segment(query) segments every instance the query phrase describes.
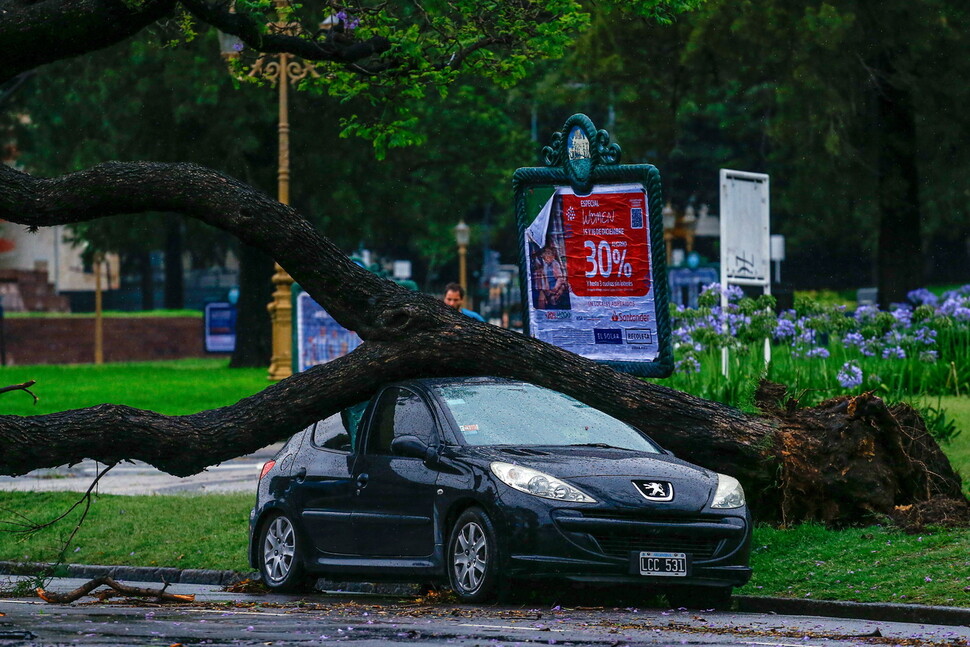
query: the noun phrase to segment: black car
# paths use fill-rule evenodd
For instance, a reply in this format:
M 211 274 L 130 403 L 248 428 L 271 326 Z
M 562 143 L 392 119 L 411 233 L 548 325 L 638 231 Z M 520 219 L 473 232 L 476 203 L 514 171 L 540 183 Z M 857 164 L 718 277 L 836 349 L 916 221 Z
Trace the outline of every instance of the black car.
M 562 578 L 577 581 L 637 585 L 664 591 L 673 605 L 726 605 L 733 587 L 748 582 L 751 520 L 739 481 L 677 459 L 635 428 L 563 394 L 525 383 L 493 378 L 419 379 L 385 386 L 372 400 L 320 421 L 293 436 L 262 471 L 250 524 L 250 561 L 272 590 L 296 590 L 317 576 L 341 580 L 447 582 L 464 602 L 486 600 L 514 579 Z

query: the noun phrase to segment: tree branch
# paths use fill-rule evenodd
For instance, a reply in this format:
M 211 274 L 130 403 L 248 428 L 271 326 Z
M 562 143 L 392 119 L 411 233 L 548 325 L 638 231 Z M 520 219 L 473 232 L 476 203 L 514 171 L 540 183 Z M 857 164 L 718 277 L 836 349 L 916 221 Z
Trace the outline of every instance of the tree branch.
M 93 579 L 72 591 L 61 594 L 47 591 L 41 587 L 36 590 L 38 597 L 47 602 L 64 604 L 72 602 L 92 593 L 97 587 L 105 586 L 124 595 L 153 598 L 160 602 L 193 602 L 195 598 L 194 594 L 174 594 L 166 592 L 169 583 L 164 584 L 162 589 L 153 589 L 133 586 L 122 584 L 107 576 Z M 107 595 L 94 593 L 93 596 L 103 598 Z
M 0 473 L 15 474 L 90 458 L 110 464 L 126 458 L 142 460 L 174 475 L 185 476 L 286 437 L 309 424 L 367 398 L 383 383 L 418 376 L 493 375 L 525 380 L 557 389 L 636 425 L 682 456 L 703 464 L 756 465 L 752 448 L 771 444 L 772 428 L 768 423 L 735 410 L 645 382 L 537 340 L 470 319 L 428 295 L 411 292 L 358 267 L 294 210 L 225 175 L 190 164 L 108 163 L 57 178 L 41 179 L 0 167 L 0 218 L 30 226 L 65 224 L 108 215 L 149 211 L 177 211 L 229 232 L 272 255 L 310 295 L 347 328 L 357 331 L 366 343 L 347 356 L 289 378 L 230 407 L 176 418 L 114 404 L 36 417 L 0 416 Z M 698 438 L 713 424 L 726 426 L 731 433 L 717 442 Z
M 303 35 L 294 35 L 283 33 L 262 31 L 262 24 L 249 14 L 230 12 L 225 4 L 215 5 L 203 0 L 180 0 L 182 5 L 196 17 L 226 33 L 236 35 L 248 46 L 257 51 L 267 53 L 287 52 L 311 61 L 331 61 L 343 63 L 353 63 L 386 52 L 391 45 L 387 38 L 376 37 L 363 41 L 356 41 L 345 32 L 327 31 L 323 41 Z
M 32 396 L 34 400 L 34 404 L 36 405 L 38 401 L 38 397 L 28 388 L 36 384 L 36 380 L 28 380 L 30 381 L 17 385 L 12 385 L 0 388 L 0 394 L 16 390 L 23 390 Z
M 0 0 L 0 59 L 4 60 L 0 74 L 0 84 L 40 65 L 97 50 L 123 41 L 172 12 L 177 0 L 146 0 L 139 2 L 126 3 L 119 0 L 43 0 L 26 4 L 15 0 Z

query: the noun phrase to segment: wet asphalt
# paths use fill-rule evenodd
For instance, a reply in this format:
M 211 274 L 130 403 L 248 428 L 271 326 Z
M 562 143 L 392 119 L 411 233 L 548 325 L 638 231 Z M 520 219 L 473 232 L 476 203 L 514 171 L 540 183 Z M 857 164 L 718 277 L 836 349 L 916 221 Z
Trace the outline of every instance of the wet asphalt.
M 851 645 L 897 645 L 954 647 L 970 645 L 970 627 L 758 613 L 676 609 L 645 606 L 599 606 L 596 599 L 579 599 L 570 604 L 543 601 L 512 605 L 458 605 L 445 600 L 406 596 L 385 596 L 331 592 L 302 596 L 262 595 L 226 592 L 219 587 L 179 584 L 169 587 L 168 592 L 196 595 L 192 603 L 160 604 L 149 600 L 131 601 L 83 599 L 72 604 L 50 604 L 29 597 L 0 600 L 0 646 L 107 645 L 318 645 L 340 642 L 364 646 L 403 643 L 490 647 L 494 645 L 583 645 L 617 647 L 643 645 L 754 645 L 774 647 L 839 647 Z M 48 585 L 49 590 L 68 591 L 81 584 L 84 580 L 59 579 Z

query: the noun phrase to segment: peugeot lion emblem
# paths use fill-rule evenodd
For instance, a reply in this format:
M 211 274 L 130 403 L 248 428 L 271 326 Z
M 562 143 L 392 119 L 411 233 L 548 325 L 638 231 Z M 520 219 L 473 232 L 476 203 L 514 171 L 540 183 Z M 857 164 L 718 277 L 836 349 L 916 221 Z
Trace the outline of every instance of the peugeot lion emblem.
M 648 500 L 658 502 L 667 502 L 672 500 L 674 495 L 672 483 L 662 481 L 644 480 L 642 481 L 634 481 L 635 486 L 642 496 Z

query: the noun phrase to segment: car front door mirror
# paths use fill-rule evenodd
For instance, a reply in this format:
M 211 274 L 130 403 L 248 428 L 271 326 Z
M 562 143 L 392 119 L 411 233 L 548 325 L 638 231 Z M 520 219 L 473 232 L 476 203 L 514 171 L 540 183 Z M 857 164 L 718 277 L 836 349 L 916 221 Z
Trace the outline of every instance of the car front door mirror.
M 431 453 L 428 445 L 416 436 L 412 435 L 403 435 L 394 438 L 390 445 L 391 450 L 393 454 L 405 457 L 419 458 L 423 460 L 427 459 Z

